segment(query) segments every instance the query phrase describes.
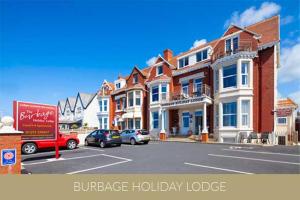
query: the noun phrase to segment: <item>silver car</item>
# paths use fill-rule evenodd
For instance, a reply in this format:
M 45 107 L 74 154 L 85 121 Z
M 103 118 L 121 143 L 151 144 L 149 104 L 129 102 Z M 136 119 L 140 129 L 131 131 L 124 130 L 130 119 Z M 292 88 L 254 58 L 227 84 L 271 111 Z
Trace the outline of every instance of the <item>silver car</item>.
M 121 133 L 122 144 L 123 143 L 130 143 L 132 145 L 136 145 L 134 144 L 141 143 L 148 144 L 150 140 L 150 138 L 149 134 L 146 130 L 142 130 L 138 129 L 139 130 L 128 129 L 130 130 L 123 130 Z

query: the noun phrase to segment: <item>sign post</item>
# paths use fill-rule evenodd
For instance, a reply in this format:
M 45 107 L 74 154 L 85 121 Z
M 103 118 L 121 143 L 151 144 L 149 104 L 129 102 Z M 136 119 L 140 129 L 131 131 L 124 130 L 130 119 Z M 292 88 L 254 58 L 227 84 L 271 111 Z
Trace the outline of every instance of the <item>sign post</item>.
M 19 130 L 24 132 L 22 135 L 22 141 L 55 141 L 55 157 L 58 158 L 59 154 L 58 142 L 57 144 L 59 130 L 58 129 L 58 107 L 53 105 L 40 104 L 16 101 L 15 100 L 13 104 L 14 116 L 14 126 L 16 130 Z

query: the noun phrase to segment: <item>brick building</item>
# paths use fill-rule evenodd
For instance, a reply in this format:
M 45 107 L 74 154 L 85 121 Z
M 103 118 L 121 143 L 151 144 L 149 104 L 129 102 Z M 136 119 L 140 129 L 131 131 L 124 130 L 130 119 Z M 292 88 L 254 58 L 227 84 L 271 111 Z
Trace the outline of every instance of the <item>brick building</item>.
M 174 56 L 170 49 L 166 49 L 162 55 L 158 55 L 155 63 L 143 69 L 133 68 L 131 74 L 126 77 L 118 77 L 110 87 L 110 92 L 108 96 L 110 107 L 108 121 L 109 127 L 118 129 L 139 128 L 148 129 L 153 136 L 157 136 L 162 132 L 169 134 L 184 135 L 207 133 L 221 142 L 239 142 L 241 135 L 248 135 L 252 132 L 260 133 L 265 132 L 273 133 L 276 128 L 274 113 L 276 101 L 277 71 L 279 64 L 279 16 L 275 16 L 247 27 L 232 25 L 217 39 Z

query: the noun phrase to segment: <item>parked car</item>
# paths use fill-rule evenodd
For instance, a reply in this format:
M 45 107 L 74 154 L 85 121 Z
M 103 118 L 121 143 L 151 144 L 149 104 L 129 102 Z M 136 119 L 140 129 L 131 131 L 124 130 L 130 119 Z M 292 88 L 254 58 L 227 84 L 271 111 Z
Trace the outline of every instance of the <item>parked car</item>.
M 36 153 L 39 149 L 54 148 L 55 146 L 55 141 L 51 140 L 45 140 L 41 141 L 22 141 L 22 147 L 21 149 L 23 154 L 32 154 Z M 78 140 L 77 135 L 72 134 L 70 135 L 58 133 L 58 146 L 60 147 L 64 147 L 71 150 L 75 149 L 79 143 L 79 138 Z
M 148 144 L 150 140 L 149 132 L 145 130 L 141 129 L 135 130 L 131 129 L 129 130 L 125 130 L 121 132 L 122 143 L 130 143 L 132 145 L 136 145 L 134 144 L 141 143 Z
M 121 139 L 119 131 L 115 130 L 110 130 L 100 129 L 92 132 L 85 138 L 85 144 L 86 146 L 91 145 L 96 145 L 101 147 L 102 148 L 103 148 L 110 145 L 121 146 Z

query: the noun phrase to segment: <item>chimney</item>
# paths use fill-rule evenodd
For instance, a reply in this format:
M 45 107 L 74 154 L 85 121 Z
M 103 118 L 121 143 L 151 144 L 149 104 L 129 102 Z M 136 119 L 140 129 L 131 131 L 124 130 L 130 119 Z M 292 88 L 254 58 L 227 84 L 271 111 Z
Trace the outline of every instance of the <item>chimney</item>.
M 164 55 L 164 59 L 166 59 L 168 61 L 172 59 L 173 54 L 172 50 L 168 49 L 167 49 L 163 51 Z

